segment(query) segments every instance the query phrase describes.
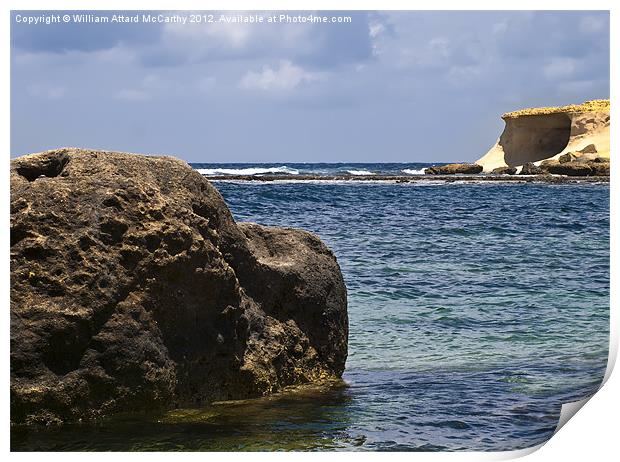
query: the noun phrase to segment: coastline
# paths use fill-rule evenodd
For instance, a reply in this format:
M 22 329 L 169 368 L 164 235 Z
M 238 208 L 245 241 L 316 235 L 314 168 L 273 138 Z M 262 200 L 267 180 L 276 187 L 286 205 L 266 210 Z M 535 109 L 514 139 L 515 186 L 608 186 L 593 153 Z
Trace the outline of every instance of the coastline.
M 572 184 L 595 183 L 609 183 L 610 176 L 571 176 L 549 175 L 501 175 L 483 174 L 481 175 L 421 175 L 417 176 L 391 175 L 269 175 L 225 175 L 203 176 L 210 181 L 219 182 L 332 182 L 377 183 L 452 183 L 457 182 L 476 183 L 483 182 L 516 183 Z

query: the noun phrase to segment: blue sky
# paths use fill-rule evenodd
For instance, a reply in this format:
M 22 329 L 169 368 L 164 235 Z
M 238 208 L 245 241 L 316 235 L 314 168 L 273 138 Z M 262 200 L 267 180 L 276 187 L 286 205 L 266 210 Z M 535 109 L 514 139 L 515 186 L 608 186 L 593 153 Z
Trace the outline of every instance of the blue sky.
M 37 16 L 39 12 L 12 12 L 11 100 L 11 152 L 15 156 L 66 145 L 153 154 L 172 154 L 191 162 L 418 162 L 473 161 L 487 151 L 502 131 L 501 113 L 524 107 L 568 104 L 609 96 L 609 16 L 607 12 L 478 12 L 329 12 L 320 14 L 352 16 L 349 24 L 49 24 L 29 25 L 15 22 L 17 14 Z

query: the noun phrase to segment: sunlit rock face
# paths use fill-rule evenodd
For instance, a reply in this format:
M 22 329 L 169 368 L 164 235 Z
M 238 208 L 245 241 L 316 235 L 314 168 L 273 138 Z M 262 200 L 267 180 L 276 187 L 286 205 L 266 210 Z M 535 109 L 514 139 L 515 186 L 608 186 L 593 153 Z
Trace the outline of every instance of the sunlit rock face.
M 557 159 L 569 153 L 578 158 L 581 154 L 596 154 L 596 158 L 609 160 L 610 100 L 594 100 L 583 104 L 554 108 L 540 108 L 526 109 L 504 114 L 505 128 L 495 145 L 481 158 L 475 162 L 483 167 L 485 172 L 491 172 L 498 167 L 519 167 L 529 163 L 539 164 L 542 160 Z

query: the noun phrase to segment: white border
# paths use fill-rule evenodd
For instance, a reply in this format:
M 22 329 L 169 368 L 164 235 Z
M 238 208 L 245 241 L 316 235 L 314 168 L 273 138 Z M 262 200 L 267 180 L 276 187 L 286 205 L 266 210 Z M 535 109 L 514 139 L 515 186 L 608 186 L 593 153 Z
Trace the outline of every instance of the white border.
M 213 9 L 226 10 L 290 9 L 305 10 L 323 9 L 356 10 L 464 10 L 611 10 L 611 75 L 617 75 L 616 61 L 619 24 L 614 1 L 592 0 L 585 2 L 553 0 L 506 0 L 499 2 L 473 0 L 466 2 L 436 0 L 432 2 L 387 0 L 333 0 L 297 1 L 293 4 L 290 0 L 244 1 L 240 0 L 199 2 L 191 0 L 161 1 L 125 1 L 115 0 L 86 4 L 82 1 L 70 0 L 51 2 L 28 0 L 10 0 L 2 2 L 3 16 L 0 21 L 2 33 L 1 59 L 2 93 L 5 104 L 0 117 L 0 139 L 6 148 L 5 171 L 0 180 L 3 194 L 1 212 L 5 223 L 0 229 L 4 254 L 1 284 L 4 301 L 2 356 L 2 381 L 6 387 L 0 403 L 3 421 L 2 448 L 4 453 L 9 451 L 9 310 L 9 209 L 9 196 L 8 165 L 10 149 L 10 89 L 9 85 L 10 21 L 9 9 L 113 9 L 122 10 L 133 9 L 156 10 L 184 9 L 205 10 Z M 573 419 L 545 444 L 534 448 L 502 453 L 391 453 L 389 458 L 402 459 L 413 457 L 419 460 L 501 460 L 524 456 L 531 453 L 530 460 L 546 460 L 550 458 L 565 460 L 611 460 L 618 452 L 615 410 L 620 409 L 620 380 L 617 373 L 609 377 L 616 359 L 618 344 L 618 315 L 616 289 L 617 284 L 611 283 L 611 323 L 610 358 L 604 387 L 590 399 L 577 418 Z M 206 454 L 196 453 L 152 453 L 146 457 L 168 461 L 171 457 L 192 458 L 214 457 L 218 460 L 233 460 L 250 457 L 258 460 L 300 458 L 298 459 L 334 458 L 355 460 L 376 459 L 386 453 L 268 453 L 247 454 L 231 453 Z M 615 243 L 618 226 L 618 191 L 613 180 L 611 186 L 611 268 L 612 282 L 618 271 L 618 255 Z M 53 460 L 82 459 L 85 455 L 81 453 L 51 453 L 34 455 L 13 453 L 9 456 L 16 460 L 32 460 L 35 456 Z M 618 146 L 615 127 L 612 123 L 612 152 L 617 152 Z M 121 453 L 118 457 L 135 459 L 143 455 L 139 453 Z M 106 452 L 88 455 L 95 459 L 110 458 Z M 612 163 L 612 177 L 618 177 L 615 159 Z M 615 107 L 614 91 L 612 86 L 612 113 Z

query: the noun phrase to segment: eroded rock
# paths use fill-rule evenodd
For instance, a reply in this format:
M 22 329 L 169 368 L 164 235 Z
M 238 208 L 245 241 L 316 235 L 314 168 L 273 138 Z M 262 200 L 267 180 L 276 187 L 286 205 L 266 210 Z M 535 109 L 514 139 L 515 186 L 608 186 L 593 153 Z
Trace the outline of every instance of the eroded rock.
M 570 162 L 582 157 L 584 161 L 593 160 L 582 156 L 596 155 L 595 157 L 609 158 L 610 142 L 610 100 L 594 100 L 583 103 L 559 107 L 528 108 L 507 113 L 502 116 L 506 126 L 495 144 L 484 156 L 475 162 L 483 166 L 485 172 L 491 172 L 494 168 L 508 166 L 514 167 L 528 163 L 536 163 L 548 159 L 562 159 L 561 162 Z
M 56 422 L 94 418 L 119 412 L 138 411 L 265 395 L 288 385 L 340 377 L 346 361 L 348 330 L 346 290 L 335 256 L 315 235 L 302 231 L 236 223 L 217 189 L 184 162 L 170 157 L 155 157 L 75 149 L 60 149 L 11 160 L 11 419 L 13 423 Z

